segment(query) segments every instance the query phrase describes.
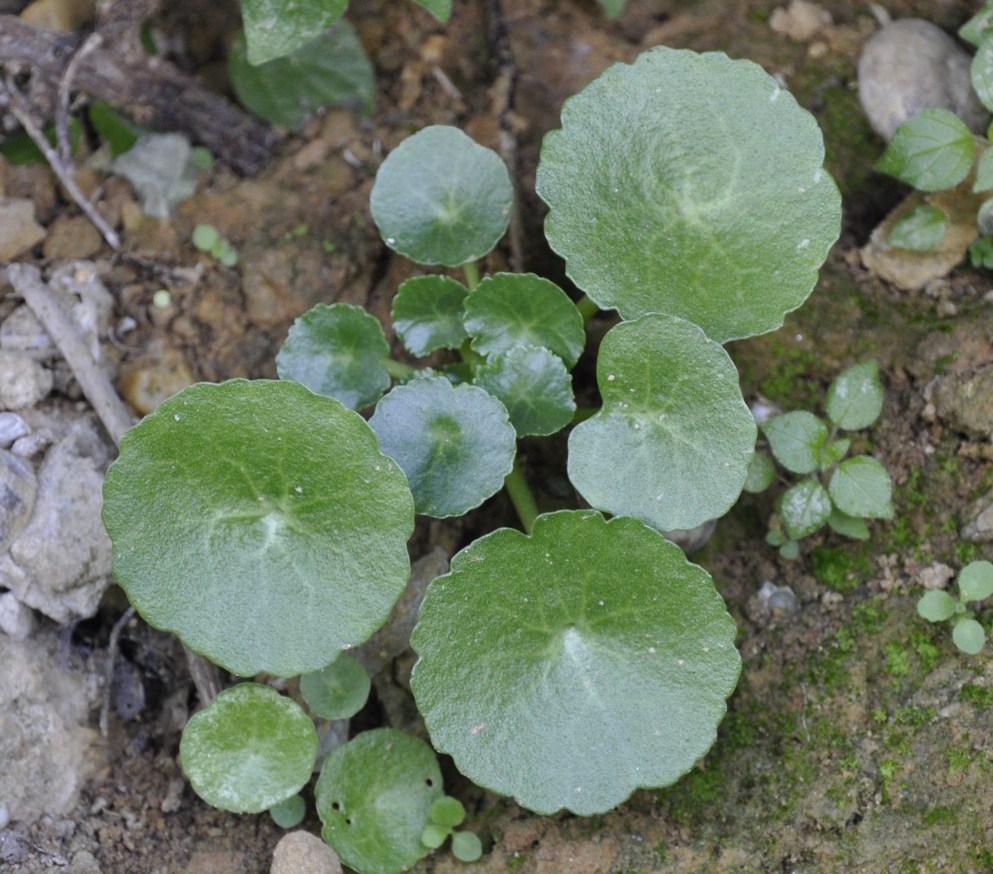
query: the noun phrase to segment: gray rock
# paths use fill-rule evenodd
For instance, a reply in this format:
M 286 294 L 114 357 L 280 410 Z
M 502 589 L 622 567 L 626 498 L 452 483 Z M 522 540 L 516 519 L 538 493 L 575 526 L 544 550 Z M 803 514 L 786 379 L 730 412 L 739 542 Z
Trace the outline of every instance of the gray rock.
M 9 448 L 16 440 L 29 434 L 31 429 L 30 427 L 20 415 L 12 412 L 2 412 L 0 415 L 0 448 Z
M 972 89 L 970 73 L 971 57 L 949 34 L 923 19 L 902 19 L 887 24 L 869 39 L 863 49 L 858 68 L 859 95 L 864 110 L 873 129 L 887 140 L 891 139 L 896 128 L 918 111 L 928 108 L 945 108 L 956 114 L 976 133 L 984 133 L 991 116 Z
M 37 492 L 37 482 L 34 471 L 31 465 L 10 452 L 0 450 L 0 554 L 6 551 L 29 523 L 35 504 Z
M 270 874 L 300 874 L 305 871 L 309 874 L 342 874 L 342 865 L 335 851 L 318 837 L 304 830 L 287 833 L 279 842 L 274 851 Z
M 966 507 L 961 514 L 961 536 L 966 540 L 977 543 L 986 542 L 993 542 L 993 490 L 987 493 Z
M 25 355 L 39 361 L 45 361 L 55 356 L 57 352 L 55 345 L 30 308 L 23 304 L 14 310 L 0 325 L 0 349 Z
M 19 602 L 12 592 L 5 592 L 0 597 L 0 629 L 15 641 L 22 641 L 27 639 L 34 630 L 35 625 L 33 612 L 27 607 Z
M 993 369 L 987 369 L 967 377 L 951 374 L 938 379 L 933 394 L 933 399 L 937 414 L 956 430 L 980 439 L 987 439 L 993 437 Z
M 0 408 L 8 410 L 18 410 L 34 406 L 51 392 L 53 382 L 52 373 L 31 358 L 19 353 L 0 351 Z

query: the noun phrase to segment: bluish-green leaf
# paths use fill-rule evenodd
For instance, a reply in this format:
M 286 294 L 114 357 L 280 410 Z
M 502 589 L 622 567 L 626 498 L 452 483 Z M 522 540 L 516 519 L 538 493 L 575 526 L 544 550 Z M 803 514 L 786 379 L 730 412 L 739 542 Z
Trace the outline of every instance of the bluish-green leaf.
M 775 466 L 769 454 L 762 450 L 756 451 L 749 463 L 743 491 L 750 493 L 759 493 L 765 491 L 773 482 L 775 478 Z
M 457 128 L 437 125 L 425 128 L 405 140 L 390 153 L 378 170 L 371 194 L 372 215 L 386 245 L 420 264 L 441 264 L 452 267 L 477 260 L 487 254 L 504 234 L 508 225 L 513 201 L 513 188 L 505 164 L 495 152 L 478 144 Z
M 976 174 L 973 189 L 975 193 L 984 192 L 993 189 L 993 150 L 988 145 L 980 155 L 977 164 Z
M 465 820 L 465 809 L 459 800 L 448 796 L 444 796 L 434 801 L 431 807 L 430 814 L 431 820 L 440 825 L 452 828 L 459 826 Z
M 569 441 L 568 475 L 590 505 L 614 514 L 633 516 L 662 531 L 691 528 L 724 514 L 741 494 L 758 431 L 751 413 L 741 396 L 736 368 L 722 346 L 706 337 L 699 327 L 674 316 L 650 315 L 614 326 L 601 343 L 597 367 L 597 377 L 604 408 L 572 431 Z
M 854 539 L 865 540 L 870 536 L 868 527 L 864 518 L 850 516 L 834 507 L 827 521 L 830 528 L 837 533 Z
M 831 500 L 828 493 L 821 484 L 812 478 L 808 478 L 792 486 L 781 495 L 777 501 L 777 511 L 791 540 L 799 540 L 817 531 L 828 521 L 832 511 Z
M 319 304 L 295 321 L 276 358 L 277 371 L 281 379 L 300 382 L 315 392 L 335 398 L 351 409 L 357 410 L 376 402 L 390 385 L 390 377 L 385 364 L 389 350 L 382 327 L 378 320 L 362 308 L 345 304 Z
M 518 436 L 554 434 L 572 421 L 576 407 L 573 396 L 571 377 L 561 359 L 546 348 L 530 346 L 518 346 L 489 360 L 478 369 L 474 382 L 504 403 Z
M 987 109 L 993 110 L 993 40 L 986 39 L 980 43 L 971 64 L 971 80 L 976 94 Z
M 296 703 L 270 687 L 254 683 L 242 683 L 223 691 L 203 710 L 192 716 L 184 729 L 180 745 L 181 765 L 195 792 L 212 806 L 234 812 L 259 813 L 297 793 L 310 778 L 318 750 L 318 737 L 312 721 Z
M 450 573 L 430 583 L 411 642 L 419 657 L 410 682 L 436 749 L 452 755 L 459 770 L 479 785 L 515 797 L 520 804 L 541 814 L 564 808 L 583 815 L 606 811 L 623 801 L 635 788 L 670 785 L 695 764 L 711 745 L 728 696 L 736 684 L 741 662 L 734 646 L 735 626 L 709 576 L 659 533 L 630 518 L 605 519 L 593 511 L 566 511 L 537 517 L 531 536 L 503 528 L 474 542 L 454 557 Z
M 371 682 L 367 672 L 358 660 L 346 653 L 342 653 L 330 664 L 320 670 L 303 674 L 300 679 L 300 693 L 312 713 L 326 719 L 347 719 L 359 712 L 366 702 L 371 686 Z
M 544 346 L 561 358 L 569 370 L 574 366 L 586 343 L 582 317 L 576 307 L 564 292 L 552 282 L 532 274 L 499 273 L 482 281 L 470 294 L 465 303 L 465 326 L 472 339 L 473 349 L 487 356 L 503 353 L 517 346 Z
M 440 517 L 460 515 L 477 506 L 501 488 L 505 478 L 511 471 L 516 450 L 516 436 L 504 405 L 483 389 L 469 385 L 452 386 L 444 377 L 423 378 L 396 387 L 380 401 L 369 423 L 377 435 L 383 452 L 395 459 L 408 478 L 418 513 Z
M 972 166 L 975 148 L 972 134 L 964 122 L 948 110 L 936 108 L 921 111 L 899 126 L 876 166 L 877 170 L 892 176 L 922 191 L 929 192 L 953 188 L 965 179 Z
M 985 631 L 980 623 L 971 618 L 961 618 L 954 624 L 952 633 L 953 641 L 959 650 L 970 655 L 976 655 L 982 650 L 986 640 Z
M 242 16 L 248 48 L 248 62 L 257 65 L 293 53 L 325 32 L 343 13 L 347 5 L 347 0 L 241 0 Z
M 567 260 L 567 273 L 601 308 L 616 308 L 626 320 L 654 311 L 674 314 L 701 326 L 712 339 L 722 342 L 773 330 L 782 324 L 785 314 L 801 305 L 813 289 L 819 268 L 840 231 L 840 195 L 824 165 L 823 139 L 815 120 L 756 63 L 730 60 L 723 54 L 659 48 L 643 53 L 632 65 L 616 64 L 563 105 L 561 130 L 546 135 L 537 172 L 537 191 L 550 208 L 545 231 L 552 248 Z
M 306 803 L 301 795 L 296 794 L 271 806 L 269 812 L 275 824 L 284 829 L 296 828 L 303 820 L 306 814 Z
M 828 430 L 825 424 L 817 417 L 807 411 L 794 411 L 775 417 L 762 424 L 761 429 L 768 441 L 773 455 L 782 466 L 793 473 L 806 474 L 815 471 L 819 466 L 822 451 L 828 438 Z
M 349 22 L 343 20 L 326 33 L 322 33 L 293 49 L 291 53 L 256 66 L 247 55 L 243 36 L 236 39 L 228 55 L 228 75 L 238 100 L 244 107 L 269 123 L 295 129 L 317 110 L 328 105 L 351 104 L 368 112 L 372 110 L 375 99 L 375 81 L 373 68 L 354 29 Z
M 140 134 L 147 132 L 132 123 L 104 100 L 95 100 L 87 107 L 87 114 L 90 122 L 110 149 L 111 157 L 117 157 L 132 148 L 137 141 Z
M 884 399 L 884 391 L 879 376 L 878 364 L 874 359 L 848 368 L 838 374 L 829 387 L 825 404 L 827 414 L 832 423 L 840 428 L 851 431 L 867 428 L 877 420 L 881 412 Z
M 925 593 L 919 600 L 917 604 L 917 613 L 923 618 L 931 622 L 938 622 L 946 620 L 956 613 L 957 601 L 946 592 L 941 590 L 933 590 Z
M 442 777 L 434 751 L 425 742 L 403 732 L 391 729 L 375 729 L 362 733 L 333 751 L 325 762 L 315 788 L 317 812 L 323 823 L 322 838 L 335 849 L 344 864 L 364 874 L 396 874 L 410 867 L 430 851 L 421 841 L 432 803 L 443 794 Z
M 892 493 L 892 481 L 886 468 L 877 460 L 868 456 L 857 456 L 841 463 L 832 476 L 828 487 L 831 499 L 837 508 L 851 516 L 867 518 L 893 518 Z
M 446 276 L 434 274 L 411 278 L 400 285 L 393 300 L 392 309 L 392 319 L 395 330 L 407 349 L 414 355 L 424 356 L 440 348 L 458 349 L 467 336 L 463 323 L 465 299 L 469 290 L 456 280 Z
M 295 382 L 233 380 L 218 385 L 198 384 L 185 388 L 124 435 L 118 460 L 106 472 L 103 520 L 113 543 L 113 575 L 144 619 L 155 628 L 176 632 L 186 645 L 235 674 L 293 676 L 325 666 L 344 648 L 361 644 L 382 624 L 405 587 L 409 571 L 406 542 L 413 529 L 413 503 L 402 471 L 379 451 L 374 433 L 359 415 Z
M 825 446 L 823 450 L 819 467 L 822 472 L 826 472 L 834 465 L 841 461 L 849 451 L 851 444 L 851 438 L 839 438 L 832 441 Z
M 944 211 L 935 206 L 924 204 L 916 207 L 894 224 L 887 238 L 887 243 L 891 246 L 918 252 L 928 252 L 938 248 L 945 236 L 947 228 L 947 217 Z
M 993 2 L 986 2 L 968 21 L 959 28 L 958 33 L 959 37 L 977 47 L 993 30 Z
M 962 602 L 984 600 L 993 594 L 993 563 L 985 560 L 971 562 L 964 567 L 958 576 L 958 584 Z

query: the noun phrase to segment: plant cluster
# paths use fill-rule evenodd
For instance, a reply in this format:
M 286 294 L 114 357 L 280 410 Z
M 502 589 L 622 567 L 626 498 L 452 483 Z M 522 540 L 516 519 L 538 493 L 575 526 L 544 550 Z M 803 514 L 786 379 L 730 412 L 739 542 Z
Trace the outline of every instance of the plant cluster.
M 562 128 L 545 137 L 537 175 L 537 190 L 549 208 L 545 234 L 585 297 L 577 304 L 557 285 L 532 274 L 480 276 L 478 264 L 508 228 L 513 188 L 501 159 L 452 127 L 426 127 L 392 151 L 378 171 L 370 208 L 387 246 L 421 264 L 461 269 L 463 281 L 441 274 L 418 275 L 398 288 L 392 310 L 395 332 L 412 357 L 444 350 L 428 368 L 393 360 L 379 320 L 354 306 L 320 305 L 295 322 L 276 360 L 280 379 L 191 385 L 127 433 L 105 481 L 104 519 L 114 545 L 114 576 L 142 616 L 237 676 L 297 677 L 309 710 L 264 684 L 244 682 L 226 691 L 189 721 L 180 754 L 194 789 L 209 803 L 234 811 L 261 811 L 283 803 L 306 783 L 317 755 L 314 715 L 326 712 L 309 687 L 382 626 L 407 583 L 414 515 L 459 516 L 506 487 L 525 530 L 500 528 L 468 545 L 427 588 L 410 641 L 418 659 L 410 684 L 433 745 L 474 782 L 537 812 L 601 813 L 622 802 L 635 788 L 671 785 L 710 748 L 741 669 L 733 622 L 709 575 L 663 535 L 722 516 L 738 498 L 750 469 L 757 432 L 724 342 L 774 330 L 809 294 L 840 225 L 840 196 L 823 163 L 823 141 L 814 119 L 758 65 L 720 55 L 658 49 L 611 68 L 563 106 Z M 398 871 L 456 828 L 432 747 L 400 731 L 377 729 L 360 733 L 326 757 L 314 792 L 325 838 L 359 872 Z M 540 514 L 516 451 L 520 436 L 553 434 L 568 426 L 568 478 L 590 508 Z M 577 411 L 570 372 L 585 348 L 584 322 L 603 307 L 620 315 L 596 351 L 600 409 Z M 454 834 L 458 854 L 471 839 Z
M 227 267 L 233 267 L 237 265 L 239 259 L 238 252 L 230 242 L 212 225 L 198 224 L 194 228 L 191 236 L 191 240 L 195 248 L 209 255 L 223 265 Z
M 986 632 L 975 616 L 975 612 L 967 607 L 968 603 L 981 601 L 993 595 L 993 563 L 982 560 L 970 562 L 959 573 L 957 582 L 958 590 L 957 598 L 940 589 L 928 591 L 918 600 L 917 611 L 922 618 L 934 623 L 952 620 L 952 639 L 959 650 L 970 655 L 977 655 L 986 643 Z

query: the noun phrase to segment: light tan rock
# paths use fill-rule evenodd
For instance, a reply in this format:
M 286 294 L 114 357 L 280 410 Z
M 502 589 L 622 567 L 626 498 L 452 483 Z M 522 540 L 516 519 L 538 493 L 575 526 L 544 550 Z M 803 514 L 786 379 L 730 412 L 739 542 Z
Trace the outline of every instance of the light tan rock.
M 769 25 L 774 32 L 780 33 L 800 42 L 806 42 L 819 34 L 823 28 L 832 24 L 832 17 L 830 12 L 809 0 L 791 0 L 788 7 L 776 7 L 769 20 Z
M 342 865 L 336 853 L 322 840 L 309 832 L 295 831 L 287 834 L 279 842 L 274 851 L 270 874 L 336 874 L 342 874 Z
M 15 198 L 0 198 L 0 262 L 14 260 L 25 254 L 46 237 L 46 230 L 36 222 L 33 202 L 27 199 Z

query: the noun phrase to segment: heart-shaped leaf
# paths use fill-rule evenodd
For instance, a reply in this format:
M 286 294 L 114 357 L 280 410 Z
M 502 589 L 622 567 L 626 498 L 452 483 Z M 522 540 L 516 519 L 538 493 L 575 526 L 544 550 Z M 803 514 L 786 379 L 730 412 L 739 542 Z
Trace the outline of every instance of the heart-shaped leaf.
M 857 456 L 841 463 L 832 476 L 828 488 L 831 499 L 838 508 L 849 515 L 858 517 L 891 519 L 893 515 L 892 494 L 892 481 L 886 468 L 877 460 L 868 456 Z
M 378 320 L 362 308 L 345 304 L 319 304 L 295 321 L 276 358 L 277 371 L 281 379 L 300 382 L 315 392 L 336 398 L 351 409 L 357 410 L 376 402 L 390 385 L 390 377 L 386 367 L 389 349 L 382 327 Z
M 892 176 L 922 191 L 929 192 L 953 188 L 965 179 L 972 166 L 975 148 L 972 133 L 962 120 L 947 109 L 934 108 L 920 111 L 898 127 L 884 153 L 875 166 L 877 170 Z
M 868 527 L 864 518 L 854 517 L 842 512 L 834 507 L 828 519 L 828 525 L 835 532 L 854 539 L 866 540 L 870 537 Z
M 767 332 L 781 326 L 785 314 L 801 305 L 813 289 L 817 273 L 840 230 L 840 195 L 824 167 L 823 140 L 815 120 L 758 65 L 719 54 L 660 48 L 643 53 L 632 65 L 616 64 L 563 105 L 561 130 L 546 135 L 537 172 L 537 191 L 550 208 L 545 231 L 552 248 L 566 259 L 568 275 L 602 308 L 616 308 L 626 320 L 651 312 L 670 313 L 692 321 L 718 342 Z
M 326 719 L 347 719 L 359 712 L 366 702 L 371 686 L 369 675 L 358 660 L 346 653 L 341 653 L 331 664 L 320 670 L 303 674 L 300 679 L 300 693 L 312 713 Z
M 418 656 L 411 685 L 435 747 L 453 756 L 459 770 L 479 785 L 516 798 L 521 805 L 542 814 L 564 808 L 583 815 L 603 812 L 622 802 L 635 788 L 670 785 L 710 748 L 741 666 L 734 644 L 735 627 L 708 574 L 657 532 L 630 518 L 605 519 L 594 511 L 565 511 L 537 517 L 531 537 L 505 528 L 477 540 L 454 557 L 450 573 L 430 583 L 411 642 Z
M 706 337 L 699 327 L 673 316 L 649 315 L 632 322 L 623 322 L 611 329 L 601 344 L 596 372 L 604 406 L 599 413 L 573 429 L 569 441 L 568 475 L 590 505 L 614 514 L 633 516 L 663 531 L 692 528 L 727 512 L 742 491 L 758 432 L 753 417 L 741 395 L 736 368 L 722 346 Z
M 766 421 L 760 428 L 768 440 L 774 457 L 788 470 L 794 473 L 803 474 L 811 473 L 818 468 L 828 435 L 828 428 L 817 416 L 805 411 L 793 411 Z
M 503 404 L 483 389 L 465 384 L 455 387 L 444 377 L 418 378 L 405 385 L 397 386 L 380 401 L 369 423 L 377 435 L 383 452 L 395 459 L 407 476 L 418 513 L 439 517 L 460 515 L 477 506 L 501 488 L 505 478 L 511 471 L 516 450 L 516 434 Z
M 197 384 L 180 391 L 123 436 L 119 459 L 106 472 L 103 520 L 113 542 L 113 574 L 143 618 L 155 628 L 176 632 L 187 646 L 235 674 L 293 676 L 324 667 L 346 647 L 361 644 L 382 624 L 405 587 L 409 571 L 406 542 L 413 529 L 413 503 L 402 471 L 379 451 L 374 434 L 359 414 L 294 382 L 233 380 L 220 384 Z
M 270 687 L 254 683 L 241 683 L 223 691 L 203 710 L 192 716 L 184 729 L 180 745 L 180 757 L 183 769 L 197 794 L 214 807 L 234 812 L 259 813 L 294 795 L 307 783 L 313 770 L 318 748 L 318 737 L 312 721 L 298 704 Z
M 395 330 L 407 349 L 414 355 L 424 356 L 440 348 L 458 349 L 467 336 L 463 323 L 464 313 L 464 304 L 468 289 L 456 280 L 446 276 L 436 274 L 411 278 L 401 284 L 397 291 L 392 304 L 392 319 Z
M 396 874 L 410 867 L 430 851 L 421 841 L 433 802 L 444 794 L 442 777 L 434 751 L 425 742 L 403 732 L 391 729 L 375 729 L 362 733 L 333 751 L 324 764 L 315 788 L 317 811 L 323 823 L 322 836 L 335 850 L 347 866 L 365 874 Z
M 959 575 L 958 583 L 962 601 L 966 602 L 983 600 L 993 594 L 993 563 L 985 560 L 971 562 L 963 568 Z
M 325 32 L 345 11 L 347 0 L 242 0 L 241 7 L 247 42 L 249 63 L 256 65 L 290 54 Z
M 452 267 L 477 260 L 487 254 L 506 231 L 512 206 L 513 190 L 506 166 L 495 152 L 477 144 L 469 137 L 454 127 L 436 125 L 425 128 L 408 138 L 392 151 L 380 167 L 371 194 L 371 210 L 382 237 L 389 247 L 421 264 L 441 264 Z
M 777 511 L 791 540 L 799 540 L 820 529 L 828 520 L 833 510 L 829 494 L 820 483 L 813 479 L 805 479 L 785 491 L 777 501 Z
M 884 392 L 879 376 L 878 363 L 873 360 L 850 367 L 843 371 L 832 381 L 826 396 L 826 411 L 830 420 L 837 426 L 846 430 L 858 430 L 869 427 L 877 420 L 881 412 L 884 398 Z

